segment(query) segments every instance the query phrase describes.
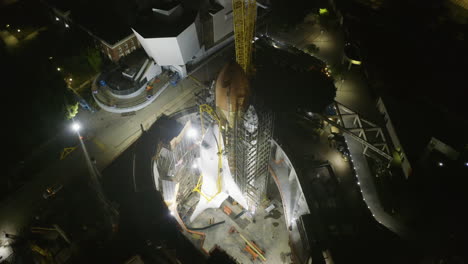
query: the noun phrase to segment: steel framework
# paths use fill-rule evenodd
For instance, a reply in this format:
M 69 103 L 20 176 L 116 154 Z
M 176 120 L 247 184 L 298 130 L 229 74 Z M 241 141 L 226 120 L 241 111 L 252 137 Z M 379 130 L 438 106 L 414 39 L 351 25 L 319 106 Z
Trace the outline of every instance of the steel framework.
M 256 207 L 261 203 L 262 199 L 266 192 L 267 181 L 269 173 L 268 170 L 268 163 L 270 159 L 271 149 L 271 142 L 273 131 L 273 114 L 268 110 L 259 107 L 255 109 L 258 120 L 258 126 L 253 130 L 248 128 L 244 125 L 247 121 L 248 115 L 244 115 L 237 119 L 234 130 L 231 150 L 235 160 L 234 167 L 235 175 L 234 179 L 246 197 L 250 210 L 255 211 Z
M 337 127 L 344 132 L 348 134 L 364 146 L 364 154 L 370 157 L 375 157 L 370 153 L 376 153 L 378 157 L 380 157 L 387 161 L 388 165 L 393 159 L 382 128 L 376 124 L 364 118 L 356 112 L 342 104 L 335 101 L 333 105 L 336 114 L 326 117 L 325 120 L 331 124 Z
M 237 62 L 242 68 L 246 74 L 250 74 L 252 69 L 251 66 L 252 44 L 254 33 L 255 28 L 256 12 L 256 0 L 232 0 L 233 12 L 233 19 L 235 40 L 236 60 Z

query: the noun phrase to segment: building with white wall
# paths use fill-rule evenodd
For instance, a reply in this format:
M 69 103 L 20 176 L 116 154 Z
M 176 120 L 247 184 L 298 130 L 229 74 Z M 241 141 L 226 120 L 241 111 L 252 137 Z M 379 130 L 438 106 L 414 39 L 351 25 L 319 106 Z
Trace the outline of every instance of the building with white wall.
M 157 64 L 177 72 L 182 77 L 187 76 L 186 64 L 197 57 L 203 54 L 199 34 L 201 26 L 199 22 L 198 13 L 193 10 L 184 9 L 180 4 L 168 5 L 158 8 L 154 8 L 149 12 L 142 16 L 132 29 L 148 56 L 152 58 Z
M 213 2 L 208 10 L 208 14 L 210 15 L 212 25 L 213 35 L 213 43 L 216 43 L 224 38 L 233 32 L 233 21 L 232 0 L 218 0 L 217 2 Z

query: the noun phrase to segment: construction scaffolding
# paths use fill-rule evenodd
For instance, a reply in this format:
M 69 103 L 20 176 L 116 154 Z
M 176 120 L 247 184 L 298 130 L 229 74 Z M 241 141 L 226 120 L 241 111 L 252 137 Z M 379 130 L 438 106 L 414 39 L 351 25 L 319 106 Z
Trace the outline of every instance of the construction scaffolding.
M 198 126 L 191 121 L 188 121 L 178 136 L 171 140 L 169 146 L 160 146 L 155 159 L 157 170 L 157 179 L 155 179 L 157 188 L 162 192 L 165 201 L 175 201 L 175 199 L 183 201 L 191 194 L 193 187 L 197 185 L 198 176 L 199 176 L 193 168 L 194 161 L 198 155 L 198 146 L 194 140 L 190 137 L 189 132 L 192 130 L 199 130 Z M 175 197 L 175 185 L 178 184 L 177 197 Z
M 270 159 L 271 147 L 271 141 L 273 133 L 273 116 L 272 112 L 261 107 L 255 108 L 251 105 L 243 116 L 237 119 L 232 135 L 230 151 L 234 160 L 234 178 L 247 200 L 249 207 L 248 209 L 254 212 L 265 196 L 268 177 L 268 164 Z

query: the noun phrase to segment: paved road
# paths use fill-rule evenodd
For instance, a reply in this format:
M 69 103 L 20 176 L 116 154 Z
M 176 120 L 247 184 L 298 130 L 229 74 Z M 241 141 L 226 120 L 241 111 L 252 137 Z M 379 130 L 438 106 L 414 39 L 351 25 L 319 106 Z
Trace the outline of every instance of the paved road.
M 90 156 L 97 160 L 97 166 L 100 171 L 107 166 L 123 151 L 141 135 L 141 125 L 147 129 L 160 115 L 173 113 L 195 104 L 193 93 L 202 88 L 193 80 L 188 78 L 183 80 L 176 86 L 166 90 L 158 99 L 146 108 L 138 112 L 133 116 L 123 116 L 106 112 L 101 110 L 93 114 L 85 111 L 80 112 L 76 118 L 82 125 L 83 129 L 82 133 L 85 138 L 85 143 Z M 74 177 L 85 177 L 89 175 L 82 149 L 78 148 L 69 155 L 64 160 L 51 163 L 30 182 L 22 187 L 0 203 L 0 232 L 4 232 L 14 234 L 31 219 L 35 210 L 47 202 L 41 197 L 42 193 L 47 187 L 56 183 L 62 183 L 67 188 L 74 188 L 66 184 Z M 2 235 L 0 239 L 0 245 L 4 245 L 9 241 Z M 70 133 L 71 137 L 76 135 Z
M 176 87 L 171 86 L 162 93 L 152 104 L 130 116 L 111 113 L 101 110 L 95 113 L 91 113 L 87 111 L 80 111 L 76 118 L 83 128 L 80 132 L 84 139 L 89 156 L 96 159 L 96 168 L 100 171 L 107 167 L 128 147 L 140 137 L 142 127 L 146 130 L 163 114 L 168 115 L 190 107 L 196 104 L 194 94 L 203 88 L 203 83 L 213 79 L 227 60 L 234 59 L 234 46 L 230 44 L 203 62 L 191 74 L 192 78 L 182 79 Z M 81 148 L 77 148 L 62 161 L 58 160 L 46 166 L 44 170 L 36 175 L 33 180 L 5 199 L 0 202 L 0 232 L 15 234 L 33 217 L 34 210 L 47 203 L 42 197 L 42 192 L 49 186 L 56 183 L 61 183 L 67 188 L 74 188 L 66 184 L 76 177 L 85 177 L 89 176 L 86 159 Z M 0 246 L 10 242 L 4 236 L 0 236 Z M 58 136 L 51 139 L 51 142 L 62 141 Z M 72 137 L 77 136 L 72 133 L 67 133 Z

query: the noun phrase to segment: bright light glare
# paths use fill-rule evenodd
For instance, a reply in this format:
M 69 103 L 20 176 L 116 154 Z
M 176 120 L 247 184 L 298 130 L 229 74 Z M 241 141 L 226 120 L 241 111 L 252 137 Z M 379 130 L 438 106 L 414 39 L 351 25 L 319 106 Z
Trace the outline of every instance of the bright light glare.
M 75 131 L 79 131 L 80 127 L 81 126 L 77 123 L 73 123 L 72 125 L 72 129 Z
M 170 213 L 173 217 L 174 215 L 173 211 L 170 211 Z
M 439 162 L 438 165 L 439 166 L 441 167 L 445 165 L 441 162 Z
M 59 67 L 58 66 L 57 71 L 61 71 L 61 68 Z
M 57 17 L 54 18 L 56 19 L 54 20 L 59 21 L 59 18 Z
M 194 139 L 192 138 L 196 138 L 198 133 L 197 132 L 195 129 L 191 128 L 192 129 L 189 129 L 187 133 L 188 137 Z
M 70 83 L 73 79 L 71 78 L 69 78 Z
M 66 26 L 64 27 L 69 28 L 69 25 L 67 24 L 64 25 Z
M 197 163 L 195 161 L 192 165 L 192 168 L 197 169 L 198 167 Z
M 17 32 L 21 32 L 21 30 L 19 29 L 17 29 Z
M 0 246 L 0 255 L 1 259 L 5 259 L 10 256 L 13 252 L 11 248 L 12 247 L 4 246 Z
M 468 167 L 468 162 L 464 162 L 466 163 L 464 165 Z

